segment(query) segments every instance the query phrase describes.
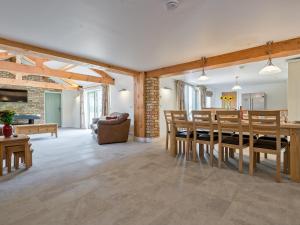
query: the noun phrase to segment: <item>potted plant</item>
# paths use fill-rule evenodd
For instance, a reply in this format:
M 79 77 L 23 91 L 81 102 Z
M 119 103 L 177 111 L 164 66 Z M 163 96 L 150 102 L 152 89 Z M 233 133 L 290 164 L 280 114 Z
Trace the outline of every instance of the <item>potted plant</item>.
M 13 131 L 13 129 L 11 125 L 13 121 L 13 118 L 15 114 L 15 112 L 11 110 L 3 110 L 5 111 L 0 111 L 0 122 L 4 124 L 3 129 L 2 127 L 3 134 L 6 138 L 10 137 L 12 135 Z

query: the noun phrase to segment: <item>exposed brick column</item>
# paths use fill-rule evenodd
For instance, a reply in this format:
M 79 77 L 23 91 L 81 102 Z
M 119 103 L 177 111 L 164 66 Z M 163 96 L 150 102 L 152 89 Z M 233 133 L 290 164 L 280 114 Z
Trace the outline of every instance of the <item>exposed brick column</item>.
M 146 133 L 146 138 L 154 138 L 159 137 L 160 133 L 159 118 L 159 95 L 160 97 L 159 88 L 159 78 L 147 78 L 146 76 L 145 83 L 145 113 Z

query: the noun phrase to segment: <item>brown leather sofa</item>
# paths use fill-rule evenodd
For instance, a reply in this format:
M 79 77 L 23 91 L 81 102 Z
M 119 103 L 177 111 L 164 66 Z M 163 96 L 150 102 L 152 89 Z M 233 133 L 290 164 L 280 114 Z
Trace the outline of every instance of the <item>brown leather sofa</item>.
M 130 119 L 128 119 L 129 115 L 128 113 L 113 113 L 102 119 L 98 119 L 98 118 L 93 119 L 93 123 L 91 125 L 92 132 L 96 137 L 99 145 L 104 144 L 116 143 L 127 142 L 128 140 L 129 131 L 130 125 Z

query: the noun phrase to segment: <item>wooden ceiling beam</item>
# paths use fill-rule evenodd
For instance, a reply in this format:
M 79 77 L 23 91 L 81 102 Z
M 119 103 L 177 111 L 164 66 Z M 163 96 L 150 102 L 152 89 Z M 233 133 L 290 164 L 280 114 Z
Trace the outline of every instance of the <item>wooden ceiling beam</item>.
M 207 58 L 206 69 L 213 69 L 220 68 L 248 63 L 255 62 L 268 59 L 268 48 L 266 44 L 261 46 L 255 47 L 238 51 L 220 55 Z M 202 60 L 198 60 L 194 61 L 171 66 L 153 70 L 147 72 L 147 77 L 152 77 L 171 76 L 189 71 L 196 70 L 202 68 Z M 271 49 L 273 58 L 284 57 L 293 55 L 300 54 L 300 38 L 297 38 L 273 43 Z
M 6 85 L 21 86 L 32 87 L 48 89 L 67 90 L 78 90 L 78 88 L 77 87 L 67 86 L 61 84 L 45 82 L 41 82 L 28 80 L 15 79 L 5 78 L 0 78 L 0 84 L 2 85 Z
M 105 71 L 93 68 L 90 69 L 92 70 L 98 74 L 104 79 L 108 82 L 112 83 L 113 84 L 115 83 L 115 79 L 113 78 L 107 73 Z
M 81 74 L 59 70 L 52 69 L 45 67 L 32 66 L 28 65 L 13 63 L 12 62 L 0 61 L 0 70 L 7 71 L 15 73 L 20 73 L 32 75 L 37 75 L 49 77 L 67 78 L 68 79 L 84 81 L 97 83 L 101 83 L 112 84 L 112 82 L 106 81 L 108 80 L 100 77 L 99 77 Z
M 53 50 L 36 46 L 15 41 L 3 38 L 0 38 L 0 45 L 1 49 L 7 50 L 10 51 L 15 51 L 25 55 L 29 55 L 61 61 L 67 61 L 71 63 L 79 64 L 80 65 L 85 64 L 103 67 L 115 72 L 117 72 L 128 75 L 133 76 L 135 76 L 139 74 L 139 72 L 134 70 L 123 67 L 110 64 L 82 57 L 74 55 Z

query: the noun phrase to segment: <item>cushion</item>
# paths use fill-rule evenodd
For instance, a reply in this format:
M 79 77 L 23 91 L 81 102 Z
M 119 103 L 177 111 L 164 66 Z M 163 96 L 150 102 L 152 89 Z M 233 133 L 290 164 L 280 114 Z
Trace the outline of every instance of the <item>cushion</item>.
M 259 139 L 253 144 L 253 147 L 257 148 L 261 148 L 266 149 L 276 150 L 276 141 L 269 140 Z M 287 142 L 281 142 L 281 148 L 285 148 L 287 146 Z
M 176 133 L 176 137 L 183 138 L 187 138 L 187 132 L 185 131 L 179 131 Z M 193 138 L 193 132 L 190 133 L 190 138 Z
M 235 145 L 239 145 L 239 136 L 227 136 L 229 137 L 225 137 L 222 139 L 222 143 Z M 249 142 L 249 137 L 247 138 L 248 137 L 244 137 L 243 140 L 243 145 L 248 144 Z
M 266 135 L 258 138 L 261 140 L 269 140 L 277 142 L 276 141 L 276 137 L 272 136 L 268 136 Z M 281 142 L 288 142 L 288 139 L 285 137 L 281 137 Z
M 201 133 L 203 134 L 198 134 L 197 136 L 197 140 L 210 141 L 210 136 L 211 135 L 207 134 Z M 218 140 L 218 136 L 216 135 L 214 135 L 213 138 L 214 141 Z
M 117 116 L 108 116 L 107 115 L 106 120 L 112 120 L 117 119 Z

